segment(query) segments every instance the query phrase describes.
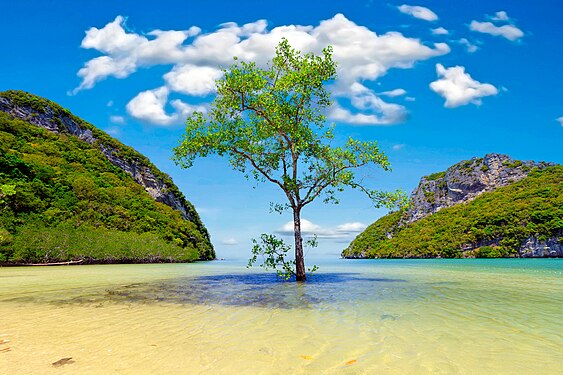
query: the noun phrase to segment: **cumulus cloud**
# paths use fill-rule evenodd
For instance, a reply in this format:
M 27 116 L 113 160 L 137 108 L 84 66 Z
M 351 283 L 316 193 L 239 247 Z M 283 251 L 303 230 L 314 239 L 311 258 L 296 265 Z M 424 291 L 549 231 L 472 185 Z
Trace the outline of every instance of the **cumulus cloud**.
M 164 86 L 159 88 L 141 92 L 130 101 L 126 107 L 127 112 L 133 117 L 141 121 L 153 124 L 164 126 L 180 123 L 185 118 L 196 110 L 201 111 L 205 111 L 205 107 L 201 106 L 193 106 L 183 102 L 178 99 L 171 101 L 171 105 L 175 110 L 173 114 L 168 114 L 165 109 L 169 93 L 169 89 Z
M 558 121 L 560 125 L 563 126 L 563 116 L 560 117 L 556 119 L 557 123 Z
M 99 51 L 104 55 L 88 60 L 78 72 L 82 82 L 73 92 L 92 88 L 100 81 L 109 77 L 124 78 L 132 74 L 140 68 L 161 65 L 172 65 L 171 70 L 163 75 L 165 87 L 141 92 L 127 104 L 128 112 L 135 118 L 159 125 L 173 124 L 179 112 L 169 114 L 165 110 L 169 93 L 176 92 L 195 97 L 201 97 L 214 93 L 215 81 L 222 76 L 221 67 L 232 64 L 232 56 L 264 66 L 273 55 L 277 44 L 284 36 L 295 48 L 305 52 L 320 53 L 325 46 L 332 45 L 334 49 L 334 58 L 338 63 L 338 78 L 331 88 L 336 104 L 329 114 L 331 120 L 370 125 L 391 124 L 403 121 L 407 111 L 402 105 L 385 102 L 372 90 L 365 86 L 366 82 L 375 81 L 392 69 L 410 69 L 418 62 L 449 53 L 451 48 L 445 43 L 426 44 L 418 39 L 406 37 L 399 32 L 392 31 L 380 35 L 366 27 L 354 23 L 340 13 L 331 18 L 320 22 L 318 26 L 306 25 L 284 25 L 268 29 L 267 21 L 261 20 L 243 25 L 224 23 L 214 32 L 204 33 L 197 27 L 193 26 L 186 30 L 155 30 L 142 35 L 125 30 L 125 17 L 119 16 L 102 28 L 93 27 L 87 30 L 81 46 Z M 172 106 L 190 112 L 185 103 L 170 102 Z M 351 107 L 343 108 L 342 103 L 351 103 Z M 140 103 L 147 104 L 146 108 L 141 108 Z
M 222 71 L 216 68 L 207 66 L 197 66 L 189 64 L 174 67 L 170 72 L 165 74 L 164 78 L 170 88 L 175 91 L 194 96 L 205 96 L 215 91 L 215 81 L 223 76 Z
M 143 91 L 133 98 L 126 106 L 127 112 L 133 117 L 139 120 L 160 125 L 168 125 L 176 120 L 175 116 L 167 114 L 164 109 L 170 91 L 165 87 L 161 87 L 156 89 Z
M 449 31 L 443 27 L 439 27 L 431 30 L 433 35 L 448 35 L 449 33 Z
M 487 83 L 481 83 L 475 80 L 466 72 L 464 66 L 458 66 L 447 68 L 440 64 L 436 64 L 436 69 L 439 79 L 430 83 L 430 88 L 435 92 L 446 99 L 444 107 L 452 108 L 471 103 L 481 105 L 481 98 L 485 96 L 495 95 L 499 92 L 496 87 Z
M 349 237 L 364 230 L 367 226 L 360 222 L 354 222 L 344 223 L 334 228 L 324 228 L 305 219 L 301 219 L 301 226 L 302 236 L 307 237 L 317 236 L 317 238 L 328 238 L 332 239 L 345 238 Z M 294 225 L 293 221 L 289 221 L 275 232 L 279 234 L 289 236 L 293 236 Z
M 399 6 L 398 7 L 399 11 L 405 14 L 407 14 L 419 19 L 427 21 L 436 21 L 438 18 L 437 14 L 428 8 L 420 6 L 413 6 L 404 4 Z
M 117 59 L 107 56 L 101 56 L 86 62 L 85 66 L 79 70 L 77 74 L 82 80 L 81 84 L 76 89 L 72 90 L 72 94 L 75 94 L 81 90 L 92 88 L 99 81 L 104 79 L 109 76 L 113 76 L 117 78 L 125 78 L 127 77 L 136 70 L 135 60 L 129 58 Z
M 499 26 L 491 22 L 480 22 L 475 20 L 471 21 L 469 26 L 470 30 L 495 36 L 501 36 L 511 41 L 516 41 L 524 36 L 524 32 L 513 24 L 507 13 L 504 11 L 499 11 L 492 17 L 488 18 L 497 23 L 501 22 L 505 23 L 508 22 L 510 23 Z

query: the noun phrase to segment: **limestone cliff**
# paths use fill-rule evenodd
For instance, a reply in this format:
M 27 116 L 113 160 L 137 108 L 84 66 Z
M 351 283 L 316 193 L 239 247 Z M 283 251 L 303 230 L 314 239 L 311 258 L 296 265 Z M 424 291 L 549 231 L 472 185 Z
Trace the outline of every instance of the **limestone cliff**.
M 563 166 L 552 163 L 514 160 L 505 155 L 489 154 L 481 158 L 475 158 L 455 164 L 445 171 L 423 177 L 411 196 L 409 208 L 405 211 L 394 212 L 381 218 L 367 228 L 343 251 L 342 256 L 348 258 L 415 257 L 546 257 L 550 256 L 563 257 Z
M 411 223 L 439 211 L 444 208 L 474 199 L 482 193 L 492 191 L 525 178 L 533 168 L 544 168 L 554 163 L 512 160 L 508 155 L 494 154 L 488 154 L 481 158 L 474 158 L 456 164 L 448 168 L 445 172 L 441 172 L 422 177 L 420 182 L 416 189 L 412 192 L 410 200 L 410 207 L 403 223 Z

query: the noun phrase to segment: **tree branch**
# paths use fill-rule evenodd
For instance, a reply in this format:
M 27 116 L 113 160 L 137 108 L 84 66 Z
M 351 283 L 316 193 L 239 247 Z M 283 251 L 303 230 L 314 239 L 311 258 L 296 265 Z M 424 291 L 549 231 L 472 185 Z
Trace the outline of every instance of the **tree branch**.
M 320 195 L 324 189 L 325 189 L 333 183 L 338 180 L 336 177 L 338 174 L 348 169 L 356 168 L 361 167 L 367 164 L 367 162 L 357 164 L 353 165 L 346 165 L 335 169 L 329 173 L 326 173 L 324 177 L 317 179 L 313 184 L 308 190 L 302 202 L 303 205 L 306 205 L 310 203 Z M 371 196 L 365 188 L 359 184 L 355 183 L 349 186 L 358 187 L 367 194 L 371 197 Z
M 245 159 L 249 161 L 254 168 L 260 173 L 269 181 L 277 185 L 285 192 L 287 197 L 290 202 L 291 206 L 294 207 L 296 202 L 286 189 L 284 184 L 278 180 L 272 177 L 261 168 L 251 156 L 235 148 L 230 149 L 235 153 L 241 156 Z

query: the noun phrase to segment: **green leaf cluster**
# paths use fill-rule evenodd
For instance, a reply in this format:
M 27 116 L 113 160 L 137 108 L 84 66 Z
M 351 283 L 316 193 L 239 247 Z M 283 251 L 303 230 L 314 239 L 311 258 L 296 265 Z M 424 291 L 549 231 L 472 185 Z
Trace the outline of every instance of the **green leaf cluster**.
M 266 270 L 276 270 L 278 277 L 288 280 L 296 276 L 295 267 L 297 262 L 293 259 L 286 259 L 291 246 L 287 245 L 282 239 L 270 234 L 262 234 L 259 240 L 253 239 L 252 257 L 249 259 L 247 268 L 252 267 L 258 260 L 258 256 L 262 257 L 262 263 L 259 265 Z M 306 241 L 306 246 L 313 248 L 318 245 L 316 236 Z M 307 270 L 310 274 L 318 270 L 318 266 L 315 265 Z
M 171 190 L 178 190 L 168 177 L 159 171 L 141 155 L 53 103 L 26 93 L 12 91 L 0 94 L 19 106 L 32 108 L 39 113 L 64 121 L 69 118 L 92 131 L 98 141 L 92 145 L 66 132 L 54 133 L 25 121 L 15 118 L 4 112 L 0 113 L 0 262 L 49 262 L 85 259 L 94 262 L 143 261 L 189 261 L 199 259 L 213 259 L 215 255 L 208 234 L 194 209 L 188 204 L 192 221 L 182 219 L 181 213 L 164 204 L 157 202 L 128 174 L 109 162 L 99 149 L 99 142 L 111 147 L 119 157 L 130 158 L 140 165 L 149 166 L 152 172 L 167 183 Z
M 563 166 L 552 166 L 541 170 L 537 169 L 530 172 L 528 177 L 510 185 L 481 195 L 472 201 L 443 209 L 434 214 L 407 225 L 399 225 L 404 212 L 396 212 L 383 217 L 371 225 L 352 242 L 342 255 L 348 257 L 389 258 L 464 257 L 468 256 L 487 257 L 517 256 L 523 241 L 532 235 L 540 238 L 561 237 L 563 233 Z M 473 250 L 463 252 L 469 248 Z

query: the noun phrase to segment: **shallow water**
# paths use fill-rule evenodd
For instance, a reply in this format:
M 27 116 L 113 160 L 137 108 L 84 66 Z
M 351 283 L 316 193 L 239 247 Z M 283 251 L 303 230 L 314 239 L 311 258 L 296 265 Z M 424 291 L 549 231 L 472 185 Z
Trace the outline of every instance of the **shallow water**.
M 258 268 L 246 270 L 242 262 L 221 261 L 195 264 L 124 265 L 0 268 L 0 374 L 13 374 L 325 374 L 560 374 L 563 368 L 563 331 L 561 324 L 563 301 L 563 261 L 556 259 L 507 259 L 503 260 L 336 260 L 319 264 L 322 268 L 305 284 L 283 282 Z M 56 368 L 51 363 L 71 357 Z

